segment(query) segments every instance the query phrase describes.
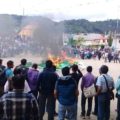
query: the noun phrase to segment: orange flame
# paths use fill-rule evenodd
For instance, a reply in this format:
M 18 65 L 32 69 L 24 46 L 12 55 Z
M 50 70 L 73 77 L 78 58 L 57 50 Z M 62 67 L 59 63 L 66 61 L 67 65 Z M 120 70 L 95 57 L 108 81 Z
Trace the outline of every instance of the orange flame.
M 73 64 L 79 60 L 80 59 L 74 58 L 72 58 L 67 56 L 65 51 L 61 51 L 61 56 L 60 57 L 52 55 L 53 54 L 48 53 L 48 59 L 52 61 L 54 65 L 58 66 L 60 63 L 61 62 L 65 60 L 66 60 L 71 64 Z

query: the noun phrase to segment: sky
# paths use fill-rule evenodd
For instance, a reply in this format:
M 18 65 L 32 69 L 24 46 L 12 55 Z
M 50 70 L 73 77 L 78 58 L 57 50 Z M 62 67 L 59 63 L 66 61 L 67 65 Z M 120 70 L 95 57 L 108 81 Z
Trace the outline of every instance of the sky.
M 6 14 L 29 15 L 39 15 L 44 16 L 56 21 L 66 20 L 73 19 L 86 19 L 92 21 L 104 20 L 111 19 L 120 19 L 120 0 L 0 0 L 0 14 Z

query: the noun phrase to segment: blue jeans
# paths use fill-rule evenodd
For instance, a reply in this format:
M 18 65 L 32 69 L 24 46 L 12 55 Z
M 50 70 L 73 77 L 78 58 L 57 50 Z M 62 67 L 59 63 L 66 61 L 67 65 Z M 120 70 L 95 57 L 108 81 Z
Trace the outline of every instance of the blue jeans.
M 45 108 L 47 107 L 48 119 L 46 120 L 54 120 L 54 116 L 55 104 L 55 99 L 53 95 L 46 95 L 40 94 L 38 102 L 39 103 L 40 115 L 40 120 L 43 120 L 43 117 L 45 112 Z
M 72 105 L 68 106 L 63 105 L 59 103 L 58 117 L 58 120 L 64 120 L 65 118 L 66 113 L 67 111 L 68 119 L 69 120 L 77 120 L 77 104 L 76 103 Z
M 98 95 L 98 120 L 109 120 L 110 118 L 110 98 L 108 93 L 100 93 L 102 94 Z
M 117 98 L 117 115 L 116 120 L 120 120 L 120 95 L 118 95 Z

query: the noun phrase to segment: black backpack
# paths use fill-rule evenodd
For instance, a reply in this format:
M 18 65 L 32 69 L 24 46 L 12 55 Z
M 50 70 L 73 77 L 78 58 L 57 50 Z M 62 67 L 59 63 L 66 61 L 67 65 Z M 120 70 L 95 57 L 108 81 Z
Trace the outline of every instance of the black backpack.
M 16 69 L 20 69 L 22 74 L 25 78 L 27 81 L 28 79 L 27 75 L 29 68 L 27 68 L 27 67 L 23 65 L 20 65 L 15 68 Z

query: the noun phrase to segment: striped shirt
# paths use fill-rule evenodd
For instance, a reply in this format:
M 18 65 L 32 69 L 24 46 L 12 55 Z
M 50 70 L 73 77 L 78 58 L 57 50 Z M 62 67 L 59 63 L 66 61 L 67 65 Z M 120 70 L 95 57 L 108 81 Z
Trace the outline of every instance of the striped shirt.
M 39 110 L 38 105 L 36 100 L 32 94 L 22 92 L 21 90 L 17 91 L 14 90 L 13 92 L 9 92 L 3 95 L 0 99 L 0 119 L 5 120 L 39 120 Z

